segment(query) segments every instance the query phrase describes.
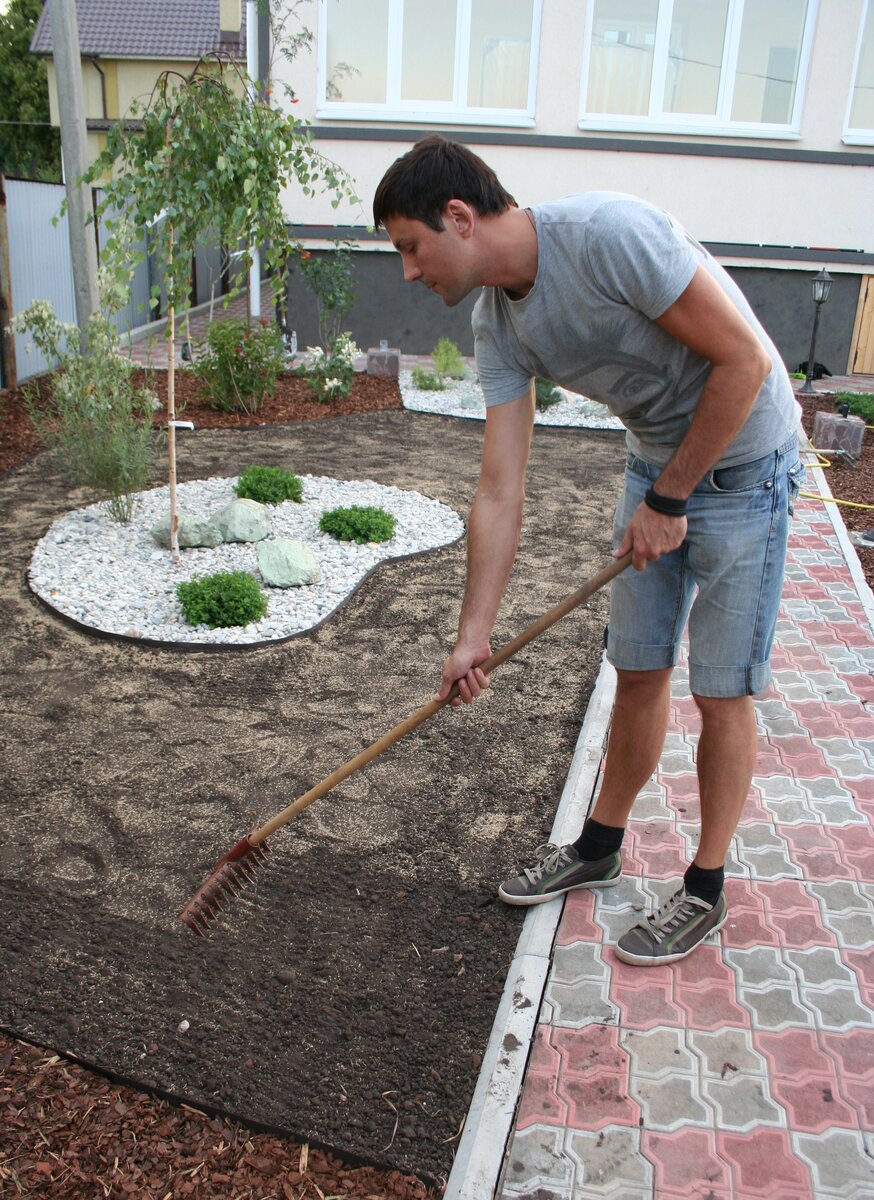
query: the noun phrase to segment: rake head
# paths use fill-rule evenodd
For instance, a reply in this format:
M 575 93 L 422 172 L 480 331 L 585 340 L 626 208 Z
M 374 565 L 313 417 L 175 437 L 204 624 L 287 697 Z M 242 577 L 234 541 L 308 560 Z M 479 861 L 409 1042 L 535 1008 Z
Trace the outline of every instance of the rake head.
M 253 845 L 248 836 L 242 839 L 226 854 L 218 860 L 210 874 L 180 914 L 180 919 L 200 937 L 209 930 L 229 901 L 238 895 L 246 885 L 256 880 L 258 868 L 267 861 L 269 849 L 265 840 Z

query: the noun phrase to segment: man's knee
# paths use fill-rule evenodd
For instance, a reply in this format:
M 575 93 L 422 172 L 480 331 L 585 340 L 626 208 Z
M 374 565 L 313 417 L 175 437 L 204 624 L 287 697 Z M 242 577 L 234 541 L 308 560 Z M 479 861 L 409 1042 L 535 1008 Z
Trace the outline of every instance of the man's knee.
M 730 723 L 736 721 L 738 717 L 752 710 L 753 704 L 752 697 L 748 695 L 733 697 L 718 697 L 702 696 L 693 692 L 693 699 L 704 721 L 715 723 Z
M 655 670 L 643 671 L 632 671 L 617 669 L 617 696 L 624 698 L 635 699 L 643 703 L 649 698 L 659 697 L 669 688 L 673 667 Z

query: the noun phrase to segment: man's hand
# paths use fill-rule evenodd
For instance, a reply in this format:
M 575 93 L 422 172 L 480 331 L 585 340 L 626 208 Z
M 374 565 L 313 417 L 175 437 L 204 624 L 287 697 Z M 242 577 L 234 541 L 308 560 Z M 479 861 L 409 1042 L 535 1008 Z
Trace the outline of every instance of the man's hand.
M 680 546 L 685 538 L 687 530 L 687 521 L 685 517 L 670 516 L 656 512 L 642 502 L 634 513 L 619 547 L 614 553 L 615 558 L 621 557 L 629 551 L 633 551 L 632 564 L 635 570 L 644 570 L 647 564 Z
M 458 682 L 458 695 L 451 700 L 451 705 L 456 707 L 463 703 L 469 704 L 479 697 L 490 685 L 490 678 L 480 669 L 479 664 L 485 661 L 491 653 L 489 645 L 477 647 L 472 649 L 458 643 L 443 667 L 441 685 L 434 698 L 438 700 L 446 700 L 454 683 Z

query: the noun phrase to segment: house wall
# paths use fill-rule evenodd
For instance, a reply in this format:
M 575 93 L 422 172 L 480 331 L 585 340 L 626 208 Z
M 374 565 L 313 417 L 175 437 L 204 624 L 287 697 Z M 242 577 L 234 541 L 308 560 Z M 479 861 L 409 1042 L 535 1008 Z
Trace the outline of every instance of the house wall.
M 358 237 L 363 252 L 379 259 L 366 235 L 373 192 L 386 167 L 426 132 L 439 131 L 458 138 L 485 158 L 520 204 L 533 204 L 577 191 L 597 189 L 631 192 L 673 212 L 697 239 L 723 247 L 717 257 L 728 267 L 740 270 L 789 363 L 807 356 L 796 351 L 807 335 L 811 304 L 806 279 L 825 265 L 837 281 L 821 325 L 826 339 L 829 320 L 842 323 L 828 352 L 840 371 L 845 371 L 860 277 L 874 271 L 874 151 L 841 141 L 864 0 L 819 0 L 812 52 L 804 90 L 800 137 L 753 138 L 580 131 L 578 122 L 587 0 L 548 0 L 543 4 L 534 128 L 513 129 L 329 120 L 318 112 L 317 53 L 299 55 L 289 78 L 299 99 L 294 115 L 312 120 L 317 147 L 352 174 L 362 203 L 343 202 L 335 211 L 328 196 L 304 197 L 296 186 L 284 195 L 289 221 L 308 239 L 330 236 L 335 225 Z M 382 290 L 387 267 L 376 262 L 361 271 L 381 298 L 381 324 L 388 324 L 388 313 L 417 340 L 417 312 L 407 288 L 398 302 Z M 797 247 L 791 261 L 775 248 Z M 287 67 L 280 59 L 275 70 L 281 82 Z M 442 313 L 442 319 L 454 326 L 458 314 Z

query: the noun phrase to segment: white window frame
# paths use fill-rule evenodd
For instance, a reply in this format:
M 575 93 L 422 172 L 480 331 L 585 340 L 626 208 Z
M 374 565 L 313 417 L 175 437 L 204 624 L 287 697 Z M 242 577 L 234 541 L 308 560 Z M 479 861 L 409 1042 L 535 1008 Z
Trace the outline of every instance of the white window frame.
M 850 125 L 854 94 L 863 47 L 863 37 L 869 15 L 869 9 L 874 5 L 874 0 L 865 0 L 862 11 L 859 27 L 856 50 L 848 98 L 842 139 L 845 144 L 874 145 L 874 128 L 864 128 L 854 127 Z
M 819 0 L 809 0 L 801 43 L 792 116 L 789 124 L 744 123 L 731 120 L 729 116 L 664 113 L 656 106 L 663 95 L 674 0 L 659 0 L 650 91 L 650 115 L 625 116 L 587 113 L 586 108 L 595 8 L 594 0 L 588 0 L 578 127 L 588 131 L 629 132 L 792 140 L 799 139 L 808 71 L 811 55 Z M 730 113 L 732 95 L 727 82 L 733 80 L 739 51 L 745 0 L 729 0 L 725 45 L 717 106 L 724 115 Z
M 529 128 L 534 126 L 542 0 L 533 0 L 527 97 L 525 109 L 500 109 L 469 106 L 465 101 L 468 86 L 469 44 L 472 0 L 457 0 L 456 46 L 454 96 L 452 101 L 409 101 L 400 99 L 403 25 L 403 0 L 389 0 L 386 102 L 367 104 L 328 100 L 326 95 L 327 79 L 327 0 L 319 0 L 318 67 L 318 96 L 316 117 L 321 120 L 349 120 L 383 122 L 413 122 L 425 124 L 465 124 Z

